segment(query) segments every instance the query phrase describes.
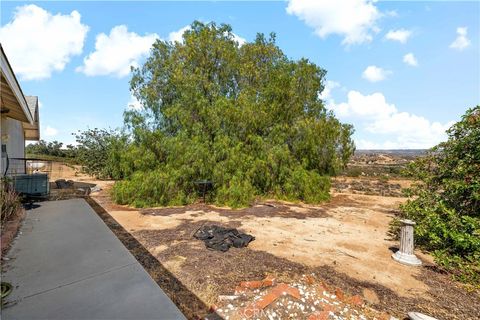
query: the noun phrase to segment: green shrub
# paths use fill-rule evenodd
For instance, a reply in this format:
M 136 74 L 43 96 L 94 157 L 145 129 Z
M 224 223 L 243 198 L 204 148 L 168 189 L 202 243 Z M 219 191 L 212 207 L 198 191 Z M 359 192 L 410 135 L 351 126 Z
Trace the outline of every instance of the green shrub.
M 112 190 L 113 199 L 120 204 L 130 204 L 136 207 L 167 206 L 168 205 L 183 205 L 194 202 L 196 199 L 192 191 L 194 188 L 193 183 L 184 185 L 178 180 L 182 179 L 174 172 L 168 174 L 159 169 L 154 171 L 134 173 L 129 180 L 116 182 Z
M 241 179 L 237 177 L 233 177 L 228 183 L 221 186 L 217 189 L 215 198 L 216 202 L 221 205 L 225 205 L 233 208 L 237 208 L 242 207 L 251 203 L 255 200 L 256 191 L 252 185 L 251 185 L 249 180 Z
M 344 174 L 345 175 L 349 177 L 358 177 L 362 175 L 362 168 L 357 167 L 353 166 L 349 166 L 345 169 Z
M 308 203 L 318 203 L 329 199 L 330 179 L 328 176 L 320 176 L 316 171 L 308 171 L 300 167 L 296 167 L 284 185 L 282 194 L 277 194 L 278 197 L 293 201 L 299 200 Z
M 459 122 L 455 124 L 447 131 L 449 136 L 448 141 L 440 144 L 434 148 L 424 157 L 411 164 L 408 169 L 408 174 L 420 181 L 407 191 L 412 198 L 401 207 L 403 217 L 414 220 L 417 224 L 415 231 L 415 237 L 416 243 L 425 249 L 432 251 L 439 265 L 452 273 L 457 279 L 480 287 L 480 264 L 479 260 L 480 252 L 480 105 L 466 112 Z

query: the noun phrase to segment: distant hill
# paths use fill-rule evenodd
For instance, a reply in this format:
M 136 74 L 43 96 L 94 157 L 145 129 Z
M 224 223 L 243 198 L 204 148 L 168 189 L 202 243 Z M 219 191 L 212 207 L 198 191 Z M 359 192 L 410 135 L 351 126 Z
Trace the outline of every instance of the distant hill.
M 413 157 L 425 155 L 428 150 L 429 149 L 397 149 L 385 150 L 377 149 L 379 150 L 373 149 L 363 149 L 359 150 L 355 150 L 355 155 L 379 154 L 390 155 L 394 155 L 400 157 L 404 156 Z

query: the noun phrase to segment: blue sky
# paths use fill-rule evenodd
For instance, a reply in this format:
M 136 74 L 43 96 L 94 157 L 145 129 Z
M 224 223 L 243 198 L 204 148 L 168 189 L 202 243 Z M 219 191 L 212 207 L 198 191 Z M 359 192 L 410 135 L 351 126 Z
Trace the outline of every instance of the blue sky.
M 358 148 L 428 148 L 445 139 L 444 131 L 469 108 L 480 103 L 480 2 L 417 2 L 403 1 L 373 2 L 368 0 L 310 1 L 291 0 L 274 2 L 162 2 L 158 1 L 142 2 L 34 2 L 2 1 L 0 39 L 25 94 L 40 96 L 41 137 L 48 141 L 57 140 L 67 143 L 74 142 L 72 132 L 88 128 L 119 128 L 123 122 L 123 113 L 130 103 L 136 106 L 129 92 L 129 65 L 143 63 L 152 42 L 157 38 L 168 40 L 178 39 L 179 31 L 195 20 L 230 24 L 239 39 L 253 40 L 257 32 L 276 33 L 278 46 L 292 59 L 307 58 L 327 70 L 327 90 L 322 96 L 326 104 L 343 121 L 352 123 L 356 130 L 354 137 Z

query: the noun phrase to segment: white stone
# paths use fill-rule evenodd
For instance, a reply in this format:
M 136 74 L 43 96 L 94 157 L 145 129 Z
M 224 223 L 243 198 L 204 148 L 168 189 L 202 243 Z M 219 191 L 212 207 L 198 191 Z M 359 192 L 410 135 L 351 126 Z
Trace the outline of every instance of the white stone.
M 421 313 L 415 312 L 409 312 L 408 315 L 411 320 L 437 320 L 437 319 L 427 315 Z

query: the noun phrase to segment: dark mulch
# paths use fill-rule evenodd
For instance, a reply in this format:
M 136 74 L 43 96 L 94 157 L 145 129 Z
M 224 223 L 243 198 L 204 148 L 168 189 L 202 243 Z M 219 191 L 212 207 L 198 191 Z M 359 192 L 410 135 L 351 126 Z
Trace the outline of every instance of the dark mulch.
M 141 213 L 147 215 L 162 216 L 166 216 L 185 213 L 187 211 L 192 211 L 215 212 L 223 216 L 238 218 L 251 216 L 260 217 L 284 217 L 300 219 L 305 219 L 311 217 L 327 217 L 329 216 L 324 209 L 318 208 L 303 208 L 305 212 L 292 211 L 291 206 L 276 202 L 255 203 L 253 206 L 241 209 L 236 209 L 220 208 L 202 204 L 198 204 L 188 205 L 184 207 L 172 208 L 150 209 L 146 209 L 140 210 Z

